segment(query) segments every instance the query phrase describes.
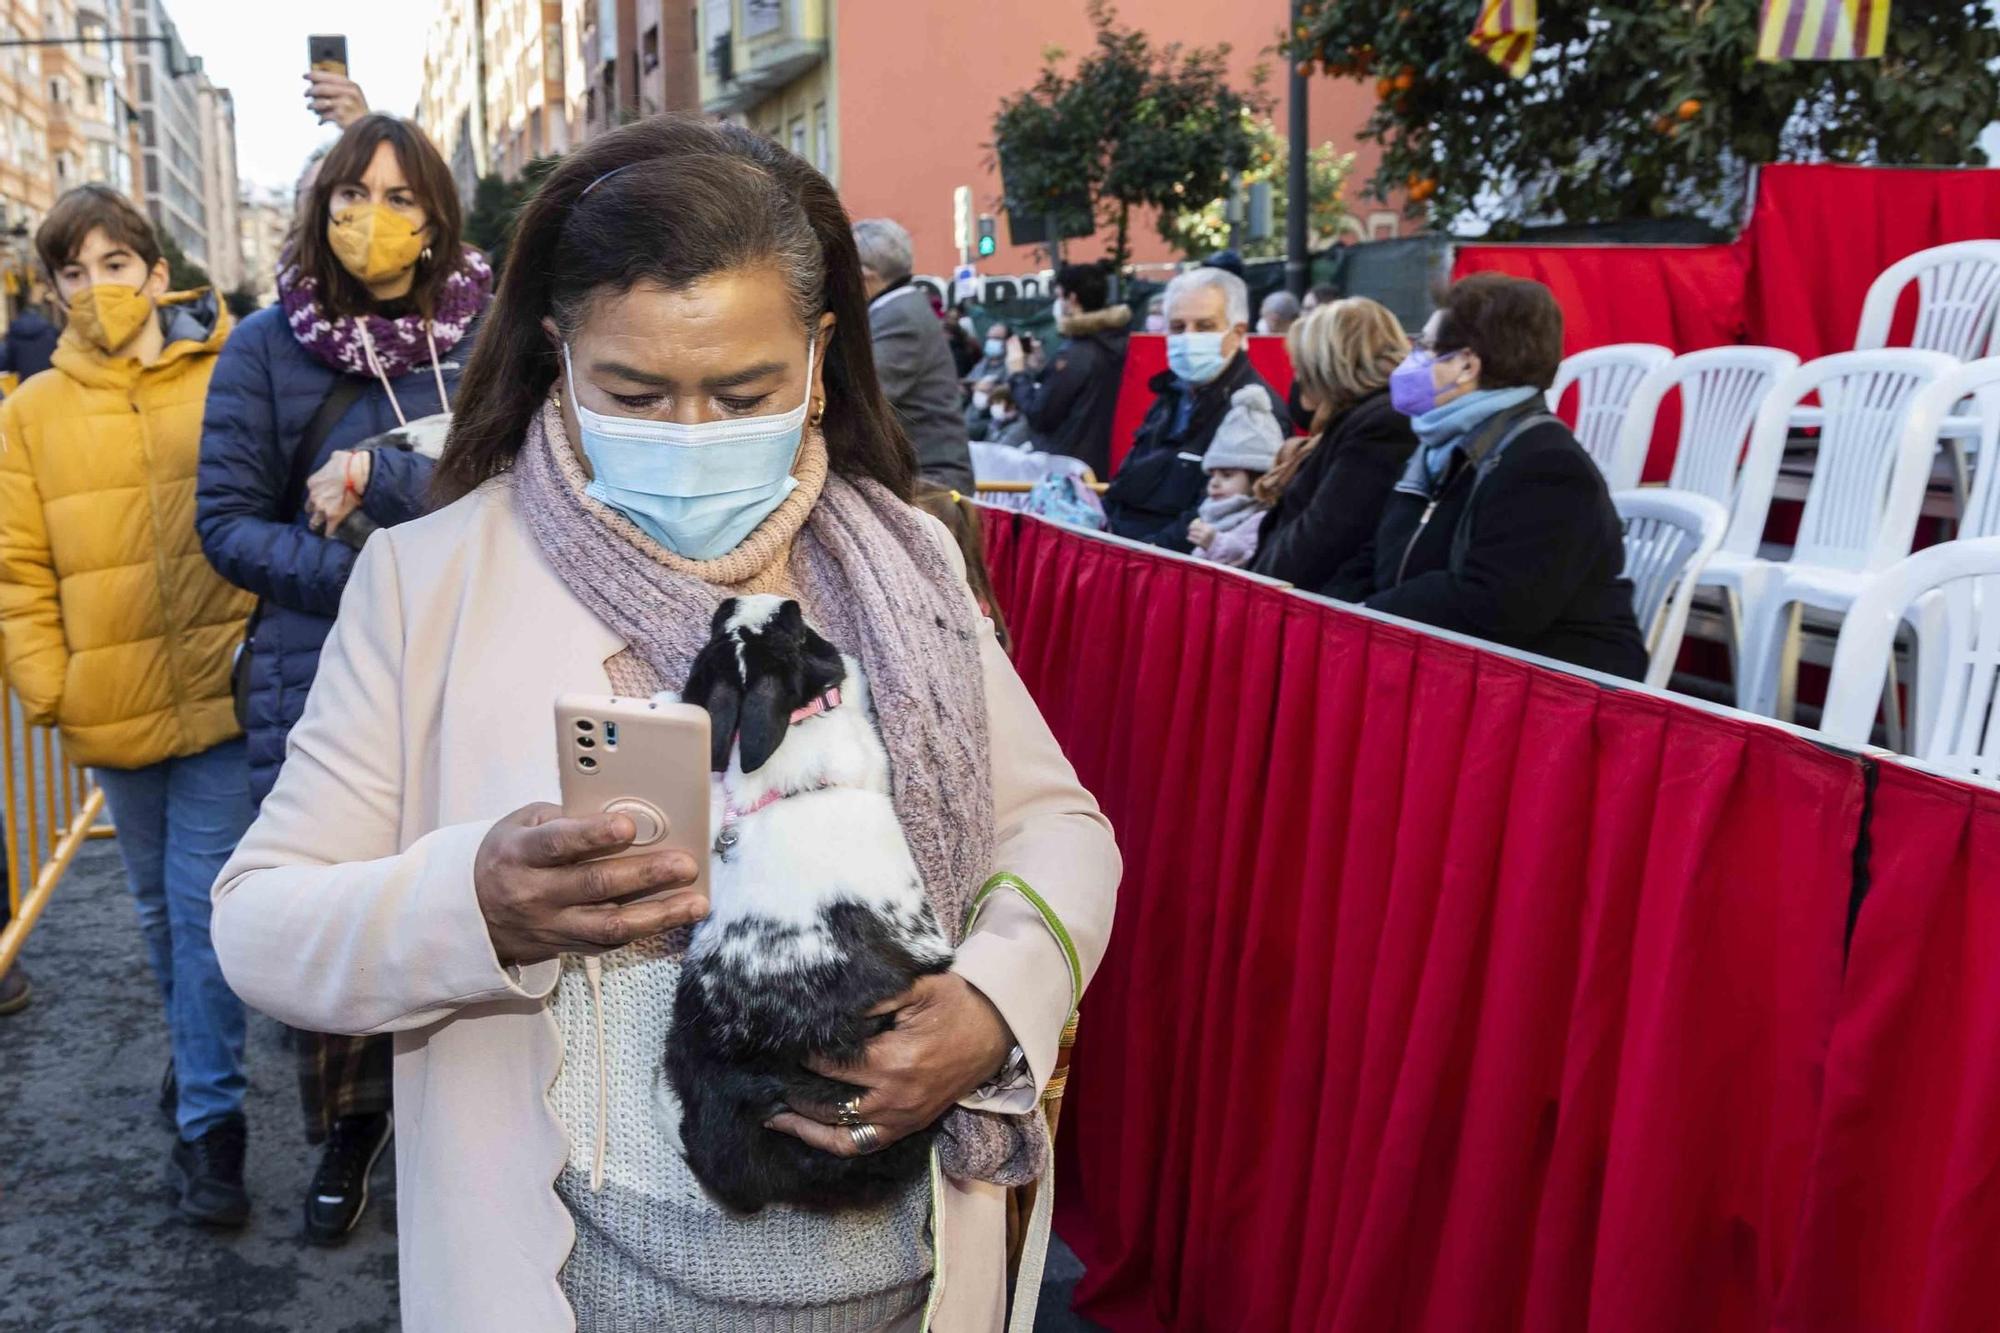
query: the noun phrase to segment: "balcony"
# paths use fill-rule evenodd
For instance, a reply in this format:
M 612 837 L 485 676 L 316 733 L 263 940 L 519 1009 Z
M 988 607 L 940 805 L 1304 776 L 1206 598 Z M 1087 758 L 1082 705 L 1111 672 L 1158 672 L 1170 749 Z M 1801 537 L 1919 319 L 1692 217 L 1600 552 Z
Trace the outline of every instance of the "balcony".
M 827 53 L 825 0 L 731 0 L 705 6 L 702 12 L 702 110 L 708 115 L 730 115 L 748 110 L 823 62 Z M 719 21 L 726 13 L 732 21 L 726 29 Z

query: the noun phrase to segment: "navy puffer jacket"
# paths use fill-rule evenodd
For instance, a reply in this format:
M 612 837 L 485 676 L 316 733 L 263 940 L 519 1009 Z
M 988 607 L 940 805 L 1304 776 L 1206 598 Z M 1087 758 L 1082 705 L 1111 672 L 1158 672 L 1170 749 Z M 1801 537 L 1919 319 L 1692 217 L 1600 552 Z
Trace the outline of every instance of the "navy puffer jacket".
M 293 512 L 280 512 L 296 446 L 338 374 L 296 341 L 276 304 L 246 317 L 229 339 L 216 364 L 206 399 L 196 497 L 196 524 L 204 553 L 223 577 L 263 599 L 249 642 L 250 695 L 247 734 L 253 793 L 260 802 L 275 783 L 289 731 L 302 713 L 324 643 L 358 552 L 343 542 L 310 531 L 302 504 Z M 397 449 L 377 449 L 361 509 L 379 526 L 392 526 L 425 513 L 432 463 L 423 456 Z M 396 412 L 380 383 L 371 383 L 328 433 L 308 471 L 317 470 L 332 453 L 398 427 Z M 390 381 L 397 401 L 410 421 L 444 410 L 428 364 Z M 448 394 L 453 391 L 477 335 L 477 320 L 463 339 L 440 358 Z

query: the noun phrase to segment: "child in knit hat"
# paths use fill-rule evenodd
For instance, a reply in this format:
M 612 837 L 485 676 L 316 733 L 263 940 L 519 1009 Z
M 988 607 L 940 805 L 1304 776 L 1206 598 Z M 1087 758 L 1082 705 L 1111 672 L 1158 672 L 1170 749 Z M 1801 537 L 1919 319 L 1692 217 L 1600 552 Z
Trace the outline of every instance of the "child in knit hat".
M 1188 532 L 1197 557 L 1236 567 L 1247 566 L 1255 553 L 1266 510 L 1251 492 L 1256 479 L 1270 469 L 1283 442 L 1283 433 L 1274 414 L 1268 392 L 1259 384 L 1236 390 L 1227 413 L 1219 424 L 1202 462 L 1208 479 L 1207 498 L 1199 507 L 1199 516 Z

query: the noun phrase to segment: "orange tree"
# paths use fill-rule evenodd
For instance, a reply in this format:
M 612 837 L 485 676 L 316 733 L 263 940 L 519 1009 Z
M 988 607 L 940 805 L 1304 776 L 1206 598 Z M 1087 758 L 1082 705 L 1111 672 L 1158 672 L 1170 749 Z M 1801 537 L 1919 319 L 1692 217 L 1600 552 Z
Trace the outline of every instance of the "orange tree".
M 1978 136 L 2000 108 L 2000 34 L 1983 0 L 1893 0 L 1885 56 L 1870 61 L 1761 63 L 1755 60 L 1760 0 L 1678 0 L 1624 7 L 1542 0 L 1535 63 L 1526 79 L 1512 79 L 1469 43 L 1480 0 L 1307 0 L 1287 45 L 1292 59 L 1325 73 L 1372 84 L 1379 103 L 1361 136 L 1383 146 L 1374 190 L 1404 190 L 1414 212 L 1427 206 L 1440 220 L 1471 213 L 1495 224 L 1501 234 L 1529 219 L 1584 223 L 1726 211 L 1751 164 L 1782 160 L 1939 164 L 1981 163 Z
M 1256 144 L 1245 113 L 1268 111 L 1261 67 L 1252 73 L 1252 88 L 1240 92 L 1228 82 L 1228 45 L 1184 49 L 1178 42 L 1156 47 L 1146 34 L 1120 25 L 1110 0 L 1088 0 L 1087 9 L 1094 32 L 1093 46 L 1065 73 L 1063 50 L 1049 49 L 1035 84 L 1003 100 L 993 120 L 993 149 L 1000 164 L 1009 213 L 1053 216 L 1067 227 L 1093 220 L 1114 230 L 1113 261 L 1122 268 L 1127 259 L 1133 210 L 1157 209 L 1161 234 L 1171 237 L 1171 219 L 1226 194 L 1232 175 L 1249 167 Z

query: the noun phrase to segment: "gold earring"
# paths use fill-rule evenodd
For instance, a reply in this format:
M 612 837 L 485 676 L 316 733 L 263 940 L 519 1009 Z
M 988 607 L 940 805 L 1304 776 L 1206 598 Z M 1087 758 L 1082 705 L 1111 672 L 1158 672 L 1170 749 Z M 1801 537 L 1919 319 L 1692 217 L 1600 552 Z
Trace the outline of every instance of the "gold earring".
M 809 425 L 815 428 L 819 426 L 823 418 L 825 410 L 824 400 L 815 401 L 809 420 Z

